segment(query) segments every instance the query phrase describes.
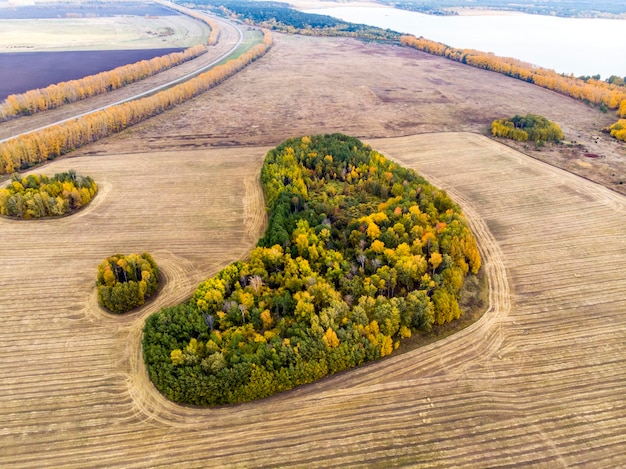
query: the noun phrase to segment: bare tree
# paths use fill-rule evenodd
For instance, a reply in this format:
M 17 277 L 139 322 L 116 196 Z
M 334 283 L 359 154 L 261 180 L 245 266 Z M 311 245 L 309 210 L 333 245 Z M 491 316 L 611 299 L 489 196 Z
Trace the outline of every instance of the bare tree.
M 263 282 L 262 278 L 258 275 L 253 275 L 255 276 L 251 276 L 248 280 L 249 285 L 251 286 L 254 291 L 257 296 L 263 284 Z

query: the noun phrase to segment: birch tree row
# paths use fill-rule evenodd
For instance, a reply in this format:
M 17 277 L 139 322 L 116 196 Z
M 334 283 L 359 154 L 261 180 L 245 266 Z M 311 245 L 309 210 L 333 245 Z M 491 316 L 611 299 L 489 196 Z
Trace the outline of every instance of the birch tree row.
M 197 57 L 207 52 L 206 45 L 196 45 L 185 50 L 118 67 L 114 69 L 74 80 L 53 84 L 45 88 L 30 90 L 24 93 L 11 95 L 0 105 L 0 120 L 3 121 L 52 109 L 114 90 L 139 81 Z
M 420 37 L 406 35 L 401 37 L 402 44 L 431 54 L 440 56 L 479 68 L 496 72 L 519 79 L 573 98 L 600 106 L 603 110 L 612 109 L 616 110 L 619 117 L 626 117 L 626 87 L 591 78 L 587 80 L 560 74 L 548 69 L 537 67 L 525 62 L 516 59 L 504 57 L 471 49 L 459 49 Z M 612 135 L 621 140 L 621 134 L 611 131 Z M 613 125 L 620 126 L 619 122 Z
M 0 144 L 0 174 L 10 174 L 16 171 L 25 169 L 44 161 L 52 159 L 117 132 L 171 108 L 217 85 L 266 53 L 272 45 L 272 37 L 270 31 L 265 31 L 262 42 L 254 46 L 240 56 L 182 83 L 147 97 L 117 105 L 56 125 L 8 140 Z
M 64 105 L 109 92 L 144 79 L 198 57 L 209 51 L 207 45 L 213 45 L 217 43 L 219 36 L 219 25 L 214 21 L 196 14 L 189 15 L 204 22 L 210 27 L 211 32 L 205 44 L 198 44 L 180 52 L 175 52 L 165 55 L 123 66 L 79 79 L 53 84 L 45 88 L 30 90 L 20 94 L 9 95 L 6 100 L 0 104 L 0 122 L 9 120 L 22 116 L 57 108 Z

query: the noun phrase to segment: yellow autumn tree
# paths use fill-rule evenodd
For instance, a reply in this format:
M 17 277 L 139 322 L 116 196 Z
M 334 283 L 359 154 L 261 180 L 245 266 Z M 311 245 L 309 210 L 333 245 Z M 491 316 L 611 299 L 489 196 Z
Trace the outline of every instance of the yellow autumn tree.
M 83 145 L 96 141 L 160 113 L 177 105 L 213 87 L 240 70 L 267 52 L 273 43 L 270 31 L 264 31 L 263 42 L 253 47 L 237 58 L 229 61 L 185 82 L 147 97 L 121 104 L 80 117 L 73 120 L 40 130 L 0 143 L 0 174 L 7 174 L 19 169 L 25 169 L 47 159 L 52 159 L 74 150 Z
M 334 348 L 338 347 L 340 343 L 336 333 L 333 329 L 329 327 L 326 331 L 322 338 L 325 344 L 328 348 Z
M 42 89 L 30 90 L 22 94 L 9 96 L 0 106 L 0 121 L 23 115 L 28 115 L 59 107 L 63 105 L 108 92 L 146 78 L 202 55 L 208 51 L 205 45 L 201 44 L 191 47 L 181 52 L 175 52 L 168 55 L 145 60 L 132 64 L 121 66 L 114 69 L 85 77 L 80 79 L 54 84 Z
M 610 109 L 619 109 L 622 117 L 626 116 L 626 105 L 623 114 L 621 110 L 622 104 L 626 98 L 626 88 L 621 86 L 603 81 L 591 79 L 585 80 L 571 76 L 565 76 L 548 69 L 541 68 L 513 58 L 501 57 L 492 54 L 470 49 L 456 49 L 422 37 L 418 38 L 410 35 L 401 36 L 401 44 L 435 55 L 441 56 L 479 68 L 504 74 L 557 92 L 581 100 L 585 100 L 597 105 L 603 105 Z
M 621 119 L 617 121 L 617 122 L 608 127 L 609 134 L 619 140 L 626 142 L 626 119 Z

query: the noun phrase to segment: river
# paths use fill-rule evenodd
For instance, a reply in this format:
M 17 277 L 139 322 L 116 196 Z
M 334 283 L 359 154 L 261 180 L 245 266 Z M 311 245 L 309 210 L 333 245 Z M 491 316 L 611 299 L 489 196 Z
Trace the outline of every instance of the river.
M 578 76 L 600 74 L 603 80 L 612 75 L 626 77 L 626 54 L 623 43 L 626 32 L 626 20 L 618 19 L 583 18 L 565 18 L 508 12 L 489 12 L 485 14 L 478 14 L 451 16 L 435 16 L 385 7 L 338 7 L 307 10 L 307 12 L 332 16 L 349 22 L 366 24 L 423 37 L 458 48 L 474 49 L 506 57 L 513 57 L 558 72 Z

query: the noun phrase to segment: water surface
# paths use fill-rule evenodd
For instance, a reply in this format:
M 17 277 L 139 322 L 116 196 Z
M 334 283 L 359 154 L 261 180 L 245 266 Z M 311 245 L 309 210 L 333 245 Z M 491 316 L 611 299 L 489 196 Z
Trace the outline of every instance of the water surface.
M 339 7 L 310 10 L 306 12 L 328 15 L 350 22 L 366 24 L 426 38 L 458 48 L 475 49 L 506 57 L 514 57 L 539 66 L 575 76 L 600 74 L 604 80 L 612 75 L 626 77 L 626 55 L 623 44 L 626 33 L 626 20 L 590 18 L 566 18 L 505 12 L 482 15 L 436 16 L 383 7 Z

